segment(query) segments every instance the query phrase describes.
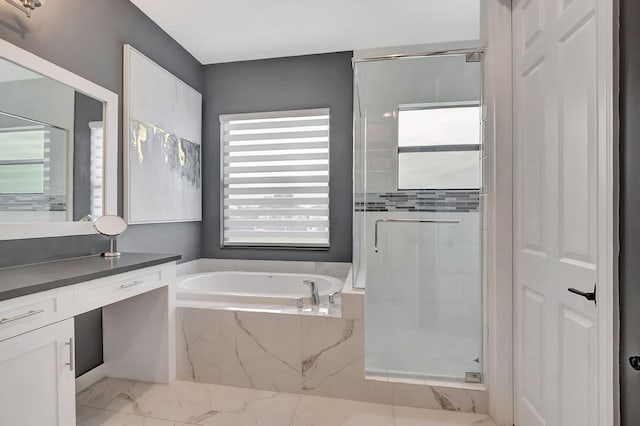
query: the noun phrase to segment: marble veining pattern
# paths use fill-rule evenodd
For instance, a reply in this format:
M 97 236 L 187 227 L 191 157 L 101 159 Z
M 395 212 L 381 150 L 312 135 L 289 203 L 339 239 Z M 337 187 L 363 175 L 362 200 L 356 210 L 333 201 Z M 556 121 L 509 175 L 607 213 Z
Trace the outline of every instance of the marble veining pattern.
M 277 392 L 189 382 L 176 381 L 168 385 L 136 382 L 109 378 L 100 381 L 77 395 L 77 426 L 244 426 L 249 425 L 272 426 L 326 426 L 331 425 L 374 426 L 497 426 L 487 415 L 414 408 Z
M 302 371 L 303 377 L 307 373 L 314 367 L 315 367 L 319 357 L 325 353 L 337 347 L 341 344 L 345 342 L 353 336 L 354 330 L 354 320 L 346 320 L 345 323 L 345 327 L 343 330 L 342 334 L 336 342 L 329 345 L 322 349 L 318 352 L 310 355 L 303 359 L 302 364 Z
M 324 397 L 340 398 L 358 401 L 472 413 L 488 413 L 488 392 L 462 386 L 458 388 L 428 385 L 422 381 L 412 383 L 395 383 L 383 380 L 367 380 L 364 376 L 364 332 L 362 319 L 294 316 L 247 312 L 233 312 L 201 309 L 179 308 L 177 312 L 178 346 L 178 379 L 199 382 Z
M 269 315 L 269 321 L 264 321 L 264 314 L 237 312 L 221 312 L 222 337 L 220 343 L 222 351 L 220 361 L 221 369 L 220 384 L 253 388 L 272 391 L 295 392 L 301 387 L 300 361 L 301 357 L 301 317 L 281 315 Z

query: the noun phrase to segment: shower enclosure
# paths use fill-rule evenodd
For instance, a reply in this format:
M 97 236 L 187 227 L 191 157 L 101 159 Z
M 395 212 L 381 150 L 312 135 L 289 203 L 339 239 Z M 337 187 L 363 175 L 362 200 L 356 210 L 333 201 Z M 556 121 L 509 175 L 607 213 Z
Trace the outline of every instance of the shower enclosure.
M 480 53 L 456 53 L 394 59 L 354 61 L 354 287 L 365 288 L 365 367 L 367 376 L 396 379 L 441 380 L 477 382 L 482 380 L 483 351 L 482 238 L 482 57 Z

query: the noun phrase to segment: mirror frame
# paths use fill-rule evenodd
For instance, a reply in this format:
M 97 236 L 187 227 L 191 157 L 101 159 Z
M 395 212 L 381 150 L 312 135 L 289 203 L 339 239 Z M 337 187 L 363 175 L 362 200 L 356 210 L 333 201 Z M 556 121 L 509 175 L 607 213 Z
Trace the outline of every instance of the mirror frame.
M 104 131 L 104 146 L 103 185 L 104 215 L 117 215 L 118 199 L 118 94 L 111 91 L 4 40 L 0 39 L 0 58 L 5 59 L 49 78 L 53 79 L 95 99 L 104 103 L 103 113 Z M 32 222 L 28 223 L 0 223 L 0 241 L 22 239 L 97 234 L 92 222 Z

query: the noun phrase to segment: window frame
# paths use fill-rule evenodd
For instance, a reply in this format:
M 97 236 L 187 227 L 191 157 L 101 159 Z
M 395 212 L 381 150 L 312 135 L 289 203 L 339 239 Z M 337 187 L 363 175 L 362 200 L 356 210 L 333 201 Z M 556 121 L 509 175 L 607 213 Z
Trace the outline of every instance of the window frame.
M 329 107 L 318 107 L 318 108 L 287 110 L 279 111 L 279 110 L 259 112 L 224 114 L 219 115 L 220 134 L 219 147 L 220 161 L 219 190 L 220 215 L 219 226 L 219 249 L 232 249 L 236 248 L 255 249 L 301 250 L 318 251 L 328 251 L 331 246 L 331 111 Z M 238 242 L 240 243 L 225 242 L 225 144 L 225 123 L 236 120 L 273 119 L 277 118 L 314 116 L 316 115 L 326 115 L 328 121 L 327 160 L 327 240 L 326 244 L 319 244 L 315 243 L 305 244 L 284 243 L 280 242 L 274 243 L 264 243 L 260 242 L 252 243 Z
M 396 187 L 397 191 L 467 191 L 480 190 L 482 185 L 482 164 L 480 164 L 480 173 L 478 187 L 462 188 L 400 188 L 400 154 L 439 152 L 468 152 L 479 151 L 479 157 L 478 161 L 481 163 L 482 137 L 482 103 L 479 101 L 454 101 L 448 102 L 426 103 L 402 104 L 397 107 L 395 113 L 397 118 L 396 133 L 396 181 Z M 478 119 L 480 123 L 480 130 L 479 139 L 477 144 L 426 145 L 400 147 L 400 112 L 405 111 L 462 108 L 475 107 L 479 108 L 480 112 Z

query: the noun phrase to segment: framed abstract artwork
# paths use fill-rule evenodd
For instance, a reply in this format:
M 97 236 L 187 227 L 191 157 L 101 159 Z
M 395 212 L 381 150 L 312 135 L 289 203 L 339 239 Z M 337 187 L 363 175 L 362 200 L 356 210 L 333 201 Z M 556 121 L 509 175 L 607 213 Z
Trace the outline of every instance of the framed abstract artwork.
M 202 160 L 201 143 L 202 121 L 202 95 L 129 45 L 124 45 L 124 112 L 123 116 L 124 142 L 124 213 L 127 223 L 134 224 L 202 221 L 202 181 L 201 174 Z

